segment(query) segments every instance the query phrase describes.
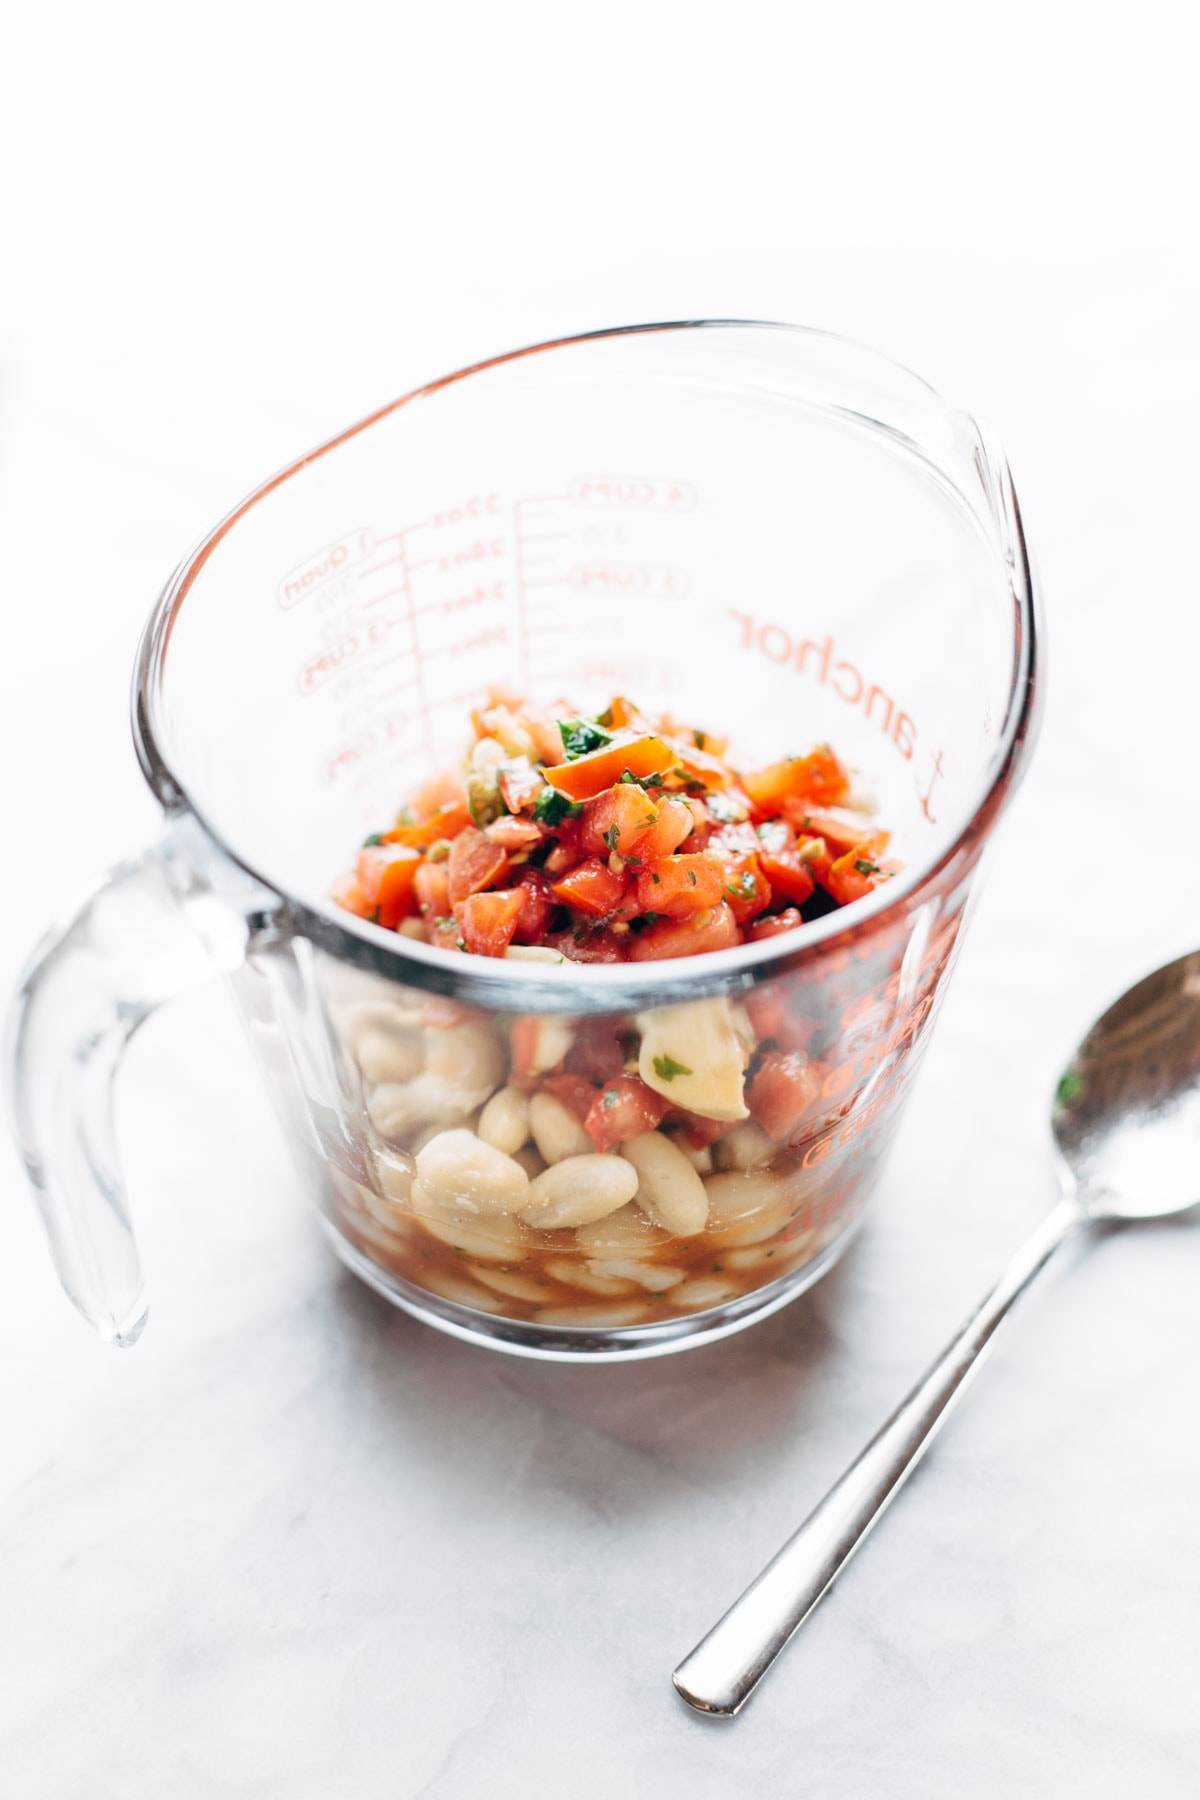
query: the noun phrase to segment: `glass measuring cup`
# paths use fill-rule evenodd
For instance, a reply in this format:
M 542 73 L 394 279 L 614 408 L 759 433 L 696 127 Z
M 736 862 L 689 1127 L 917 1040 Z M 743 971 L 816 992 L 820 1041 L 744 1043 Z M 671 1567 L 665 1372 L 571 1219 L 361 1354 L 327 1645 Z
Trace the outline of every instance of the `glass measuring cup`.
M 10 1074 L 17 1135 L 67 1294 L 105 1337 L 132 1343 L 146 1318 L 141 1270 L 113 1141 L 110 1088 L 125 1041 L 151 1010 L 198 981 L 229 975 L 297 1162 L 298 1178 L 343 1260 L 400 1306 L 460 1336 L 557 1358 L 640 1355 L 710 1339 L 780 1306 L 830 1266 L 861 1214 L 952 966 L 979 852 L 1031 744 L 1037 686 L 1034 594 L 1011 480 L 970 419 L 883 357 L 830 335 L 771 325 L 714 322 L 630 328 L 538 346 L 460 372 L 383 409 L 265 483 L 181 564 L 147 624 L 134 681 L 134 734 L 143 771 L 167 814 L 162 840 L 125 865 L 38 951 L 14 1009 Z M 461 747 L 465 713 L 492 683 L 598 708 L 617 690 L 729 732 L 748 762 L 831 740 L 875 795 L 905 871 L 869 897 L 796 933 L 675 963 L 548 966 L 460 956 L 380 930 L 335 908 L 329 888 L 362 836 Z M 670 1141 L 705 1195 L 702 1223 L 656 1190 L 601 1215 L 574 1191 L 551 1229 L 537 1229 L 461 1168 L 421 1177 L 421 1154 L 431 1134 L 469 1131 L 487 1099 L 525 1064 L 564 1069 L 593 1046 L 647 1039 L 671 1008 L 694 1044 L 718 1039 L 739 1061 L 791 1054 L 807 1067 L 808 1107 L 776 1140 Z

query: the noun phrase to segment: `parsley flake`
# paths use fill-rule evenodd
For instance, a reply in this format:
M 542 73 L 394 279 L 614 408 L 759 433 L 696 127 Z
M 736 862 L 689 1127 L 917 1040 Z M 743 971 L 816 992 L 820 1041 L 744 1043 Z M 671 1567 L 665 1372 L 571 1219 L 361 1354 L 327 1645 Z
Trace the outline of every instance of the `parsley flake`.
M 582 805 L 569 800 L 555 789 L 547 785 L 539 795 L 532 810 L 532 816 L 535 820 L 552 827 L 561 823 L 564 818 L 578 816 L 582 811 Z
M 557 721 L 563 743 L 566 760 L 573 760 L 602 748 L 614 741 L 614 734 L 596 722 L 582 719 Z
M 667 1053 L 653 1057 L 653 1066 L 656 1073 L 665 1081 L 670 1081 L 679 1075 L 691 1075 L 693 1072 L 691 1068 L 677 1061 Z

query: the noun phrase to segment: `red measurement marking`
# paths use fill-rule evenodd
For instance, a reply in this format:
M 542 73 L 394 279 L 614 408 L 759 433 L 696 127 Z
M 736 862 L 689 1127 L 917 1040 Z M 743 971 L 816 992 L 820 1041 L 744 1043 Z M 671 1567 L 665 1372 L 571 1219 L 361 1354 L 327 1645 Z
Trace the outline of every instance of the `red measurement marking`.
M 277 603 L 281 609 L 288 610 L 319 588 L 332 577 L 344 573 L 365 559 L 375 545 L 374 535 L 368 527 L 359 527 L 349 532 L 333 542 L 312 553 L 281 578 L 277 588 Z
M 431 556 L 412 561 L 407 565 L 410 572 L 426 568 L 433 568 L 445 572 L 476 562 L 502 557 L 506 550 L 502 539 L 478 539 L 463 548 L 436 556 Z
M 392 628 L 392 621 L 380 619 L 369 623 L 365 630 L 349 631 L 327 645 L 302 665 L 296 676 L 300 694 L 307 696 L 315 692 L 329 679 L 344 670 L 346 666 L 384 640 Z
M 583 504 L 658 511 L 693 511 L 699 498 L 693 483 L 669 477 L 593 475 L 578 477 L 570 482 L 570 494 L 572 499 Z
M 685 570 L 669 565 L 623 564 L 596 563 L 574 566 L 565 578 L 573 588 L 585 593 L 604 591 L 640 597 L 668 598 L 687 594 L 691 579 Z
M 416 608 L 416 617 L 452 614 L 472 607 L 489 603 L 502 603 L 507 597 L 507 588 L 504 581 L 500 580 L 488 586 L 480 585 L 469 591 L 444 600 L 427 604 Z

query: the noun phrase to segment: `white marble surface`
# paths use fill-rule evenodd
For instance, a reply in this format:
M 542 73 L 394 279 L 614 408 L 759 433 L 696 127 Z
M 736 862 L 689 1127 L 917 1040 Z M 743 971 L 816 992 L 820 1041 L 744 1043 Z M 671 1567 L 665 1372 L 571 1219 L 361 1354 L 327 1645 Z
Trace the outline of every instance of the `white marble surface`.
M 158 580 L 200 527 L 256 475 L 408 379 L 544 326 L 593 318 L 720 307 L 816 317 L 884 343 L 995 419 L 1010 447 L 1045 579 L 1052 621 L 1051 698 L 1037 765 L 993 852 L 985 896 L 873 1218 L 852 1254 L 809 1298 L 726 1344 L 635 1366 L 582 1370 L 508 1360 L 449 1341 L 393 1312 L 341 1271 L 301 1210 L 229 1005 L 220 993 L 185 1001 L 145 1029 L 121 1083 L 122 1141 L 152 1284 L 152 1323 L 137 1350 L 117 1355 L 92 1342 L 55 1290 L 13 1160 L 0 1164 L 0 1786 L 21 1800 L 353 1796 L 358 1800 L 769 1795 L 1192 1800 L 1200 1782 L 1200 1457 L 1195 1374 L 1200 1347 L 1200 1228 L 1180 1222 L 1070 1250 L 1026 1305 L 925 1466 L 740 1722 L 709 1724 L 684 1711 L 668 1684 L 674 1662 L 824 1489 L 962 1315 L 1051 1196 L 1042 1110 L 1078 1026 L 1129 977 L 1191 943 L 1195 913 L 1197 355 L 1197 270 L 1170 250 L 1135 257 L 1096 242 L 1016 268 L 1002 251 L 817 256 L 760 248 L 732 282 L 696 250 L 648 278 L 632 240 L 616 267 L 598 257 L 497 298 L 483 335 L 473 288 L 404 300 L 396 350 L 381 246 L 363 245 L 349 345 L 344 285 L 315 277 L 298 297 L 288 261 L 210 257 L 203 268 L 133 247 L 102 262 L 76 335 L 63 330 L 71 254 L 38 252 L 5 350 L 2 446 L 11 505 L 0 542 L 6 594 L 22 594 L 0 728 L 21 880 L 0 885 L 4 974 L 61 894 L 151 828 L 120 716 L 134 633 Z M 179 277 L 170 314 L 145 297 Z M 63 669 L 64 618 L 80 655 Z M 320 321 L 329 354 L 308 355 Z

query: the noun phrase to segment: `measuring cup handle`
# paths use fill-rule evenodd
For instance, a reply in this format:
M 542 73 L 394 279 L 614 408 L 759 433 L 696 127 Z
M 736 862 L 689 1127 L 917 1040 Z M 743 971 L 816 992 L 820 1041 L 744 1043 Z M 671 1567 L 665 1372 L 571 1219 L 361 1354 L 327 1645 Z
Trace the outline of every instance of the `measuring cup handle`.
M 171 824 L 163 838 L 139 858 L 117 866 L 63 927 L 51 931 L 37 948 L 16 992 L 9 1020 L 6 1075 L 14 1134 L 45 1223 L 53 1261 L 65 1291 L 84 1318 L 108 1341 L 127 1346 L 137 1339 L 146 1319 L 142 1272 L 115 1144 L 112 1085 L 127 1043 L 140 1024 L 162 1003 L 241 963 L 248 937 L 247 917 L 216 894 L 206 877 L 218 853 L 189 815 Z

